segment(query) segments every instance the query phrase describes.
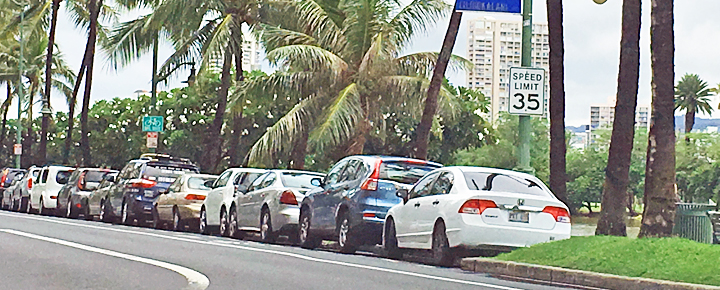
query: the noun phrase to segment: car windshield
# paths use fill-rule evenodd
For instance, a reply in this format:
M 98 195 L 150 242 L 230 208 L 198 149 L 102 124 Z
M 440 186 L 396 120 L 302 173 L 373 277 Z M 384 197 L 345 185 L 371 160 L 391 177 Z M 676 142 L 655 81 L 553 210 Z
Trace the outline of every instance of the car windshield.
M 414 184 L 427 173 L 439 167 L 432 164 L 427 164 L 405 161 L 383 161 L 380 168 L 379 178 L 382 179 L 390 180 L 406 184 Z
M 313 188 L 318 186 L 313 185 L 311 181 L 316 178 L 318 179 L 322 179 L 324 175 L 307 173 L 302 173 L 284 172 L 281 176 L 282 183 L 287 187 L 298 188 Z
M 185 173 L 196 173 L 196 171 L 190 168 L 176 167 L 172 166 L 160 165 L 148 165 L 143 173 L 142 178 L 155 181 L 159 183 L 170 183 L 174 182 L 177 177 Z
M 87 171 L 84 177 L 85 178 L 85 182 L 91 182 L 98 183 L 102 181 L 103 177 L 110 173 L 109 171 L 92 170 L 88 170 L 90 171 Z
M 62 171 L 58 171 L 56 175 L 56 179 L 55 179 L 58 184 L 65 184 L 67 183 L 70 176 L 74 171 L 75 170 L 60 170 Z
M 538 181 L 518 176 L 497 173 L 475 172 L 464 172 L 466 183 L 470 190 L 477 190 L 497 192 L 517 193 L 541 196 L 548 196 L 548 192 L 538 184 Z
M 192 189 L 203 190 L 210 190 L 212 189 L 204 185 L 208 181 L 213 180 L 216 178 L 208 177 L 190 177 L 187 182 L 188 186 L 188 188 Z

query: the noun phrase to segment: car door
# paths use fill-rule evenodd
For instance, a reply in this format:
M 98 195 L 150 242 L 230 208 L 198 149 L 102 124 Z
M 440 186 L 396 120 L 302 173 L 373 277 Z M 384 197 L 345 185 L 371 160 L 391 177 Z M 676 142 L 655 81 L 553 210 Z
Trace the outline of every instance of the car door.
M 156 206 L 158 217 L 162 220 L 168 220 L 172 219 L 172 210 L 173 206 L 177 204 L 176 197 L 182 186 L 183 181 L 187 177 L 181 176 L 174 181 L 163 194 L 160 194 L 157 199 Z
M 247 216 L 248 218 L 248 226 L 252 226 L 259 227 L 260 223 L 260 214 L 265 198 L 270 192 L 274 188 L 273 186 L 279 178 L 279 174 L 275 172 L 270 172 L 264 179 L 260 186 L 258 190 L 253 191 L 250 195 L 250 201 L 251 205 Z
M 133 174 L 139 164 L 136 162 L 130 162 L 120 173 L 117 178 L 116 182 L 108 191 L 106 199 L 112 207 L 113 212 L 117 215 L 121 215 L 121 208 L 123 201 L 125 190 L 129 180 L 134 178 Z
M 311 218 L 311 224 L 314 229 L 323 229 L 327 230 L 335 228 L 335 206 L 337 205 L 334 201 L 333 194 L 339 190 L 340 186 L 339 181 L 342 173 L 349 162 L 349 159 L 343 159 L 334 166 L 331 169 L 325 178 L 323 185 L 323 190 L 314 194 L 313 197 L 312 206 L 313 210 Z
M 31 200 L 32 207 L 37 209 L 39 206 L 40 199 L 42 195 L 45 190 L 49 172 L 49 168 L 45 167 L 46 168 L 43 168 L 37 180 L 37 183 L 35 183 L 34 189 L 32 193 Z
M 220 213 L 220 209 L 225 193 L 226 189 L 225 187 L 228 182 L 233 174 L 233 170 L 226 170 L 217 178 L 213 184 L 212 189 L 208 194 L 204 202 L 206 210 L 206 217 L 208 225 L 219 225 L 220 221 L 219 217 Z
M 440 173 L 440 174 L 434 182 L 430 191 L 427 195 L 417 198 L 416 203 L 421 203 L 416 218 L 417 226 L 416 230 L 419 243 L 423 244 L 423 248 L 429 248 L 431 245 L 432 233 L 437 219 L 440 215 L 440 210 L 448 201 L 447 199 L 452 187 L 454 180 L 453 172 L 445 171 Z
M 239 193 L 237 197 L 237 204 L 236 204 L 238 216 L 237 215 L 238 222 L 238 226 L 244 228 L 251 227 L 255 227 L 258 225 L 252 223 L 253 217 L 251 217 L 252 210 L 253 204 L 253 197 L 256 191 L 263 189 L 264 180 L 269 176 L 275 174 L 271 172 L 267 172 L 256 179 L 252 182 L 247 191 Z
M 395 211 L 394 221 L 396 229 L 396 234 L 399 246 L 404 247 L 415 247 L 420 241 L 417 236 L 418 231 L 417 226 L 418 226 L 417 219 L 420 215 L 419 208 L 421 205 L 420 199 L 430 193 L 434 180 L 441 174 L 438 172 L 433 172 L 420 179 L 409 193 L 407 202 Z

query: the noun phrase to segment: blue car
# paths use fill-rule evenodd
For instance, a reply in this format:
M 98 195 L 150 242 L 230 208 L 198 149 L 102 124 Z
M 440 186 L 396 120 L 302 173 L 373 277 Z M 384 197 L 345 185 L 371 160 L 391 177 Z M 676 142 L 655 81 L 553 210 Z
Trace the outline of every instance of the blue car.
M 383 223 L 389 209 L 403 200 L 396 195 L 397 189 L 408 188 L 427 173 L 442 166 L 438 163 L 402 157 L 378 156 L 348 156 L 333 166 L 319 187 L 307 193 L 301 204 L 298 232 L 298 243 L 305 248 L 317 248 L 323 240 L 337 240 L 343 253 L 352 253 L 361 245 L 373 245 L 381 242 Z

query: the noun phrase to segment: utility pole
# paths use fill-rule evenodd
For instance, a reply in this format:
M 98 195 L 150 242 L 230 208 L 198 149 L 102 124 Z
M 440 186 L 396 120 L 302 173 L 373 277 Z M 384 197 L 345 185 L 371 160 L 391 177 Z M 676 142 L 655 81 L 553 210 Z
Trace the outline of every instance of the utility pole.
M 534 174 L 534 168 L 531 167 L 530 162 L 530 145 L 532 134 L 531 117 L 528 115 L 520 115 L 518 132 L 519 136 L 518 153 L 518 162 L 516 170 L 519 171 Z M 532 27 L 532 0 L 523 0 L 523 5 L 522 14 L 523 18 L 522 25 L 522 42 L 521 65 L 523 67 L 531 67 L 532 57 L 532 38 L 533 34 Z
M 22 149 L 22 124 L 21 120 L 22 106 L 22 102 L 24 98 L 24 87 L 23 83 L 24 65 L 24 15 L 25 5 L 23 5 L 21 9 L 20 16 L 20 23 L 19 28 L 20 36 L 19 67 L 19 73 L 17 89 L 18 95 L 18 112 L 16 129 L 17 131 L 17 139 L 15 146 L 20 146 Z M 15 151 L 16 155 L 15 162 L 16 168 L 21 168 L 21 155 L 22 151 L 21 149 L 18 155 Z
M 152 55 L 153 60 L 152 67 L 153 73 L 152 77 L 151 100 L 151 106 L 150 115 L 157 115 L 157 84 L 158 80 L 157 76 L 158 64 L 158 46 L 159 37 L 156 31 L 153 42 L 153 57 Z M 156 148 L 149 148 L 150 153 L 156 153 Z M 158 131 L 158 140 L 160 134 Z

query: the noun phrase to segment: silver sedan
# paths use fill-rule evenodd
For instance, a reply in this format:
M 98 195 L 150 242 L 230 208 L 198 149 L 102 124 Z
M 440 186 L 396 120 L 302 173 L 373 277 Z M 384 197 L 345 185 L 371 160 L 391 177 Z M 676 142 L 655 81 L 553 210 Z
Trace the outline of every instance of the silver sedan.
M 274 242 L 277 237 L 282 234 L 288 235 L 291 241 L 295 241 L 296 228 L 298 224 L 300 209 L 298 205 L 307 191 L 320 185 L 325 174 L 313 172 L 289 170 L 270 170 L 255 180 L 245 194 L 238 194 L 232 202 L 228 224 L 229 235 L 237 237 L 242 232 L 259 232 L 262 240 L 266 242 Z

